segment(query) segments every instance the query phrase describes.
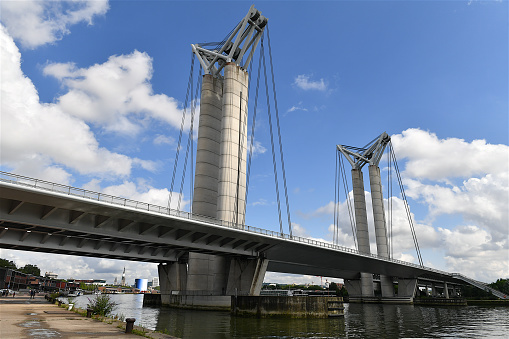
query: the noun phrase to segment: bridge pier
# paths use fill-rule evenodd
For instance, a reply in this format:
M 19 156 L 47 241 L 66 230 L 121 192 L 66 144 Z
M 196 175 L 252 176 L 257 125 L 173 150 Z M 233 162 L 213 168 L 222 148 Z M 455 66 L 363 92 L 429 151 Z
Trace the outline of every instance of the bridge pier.
M 387 233 L 382 190 L 380 168 L 376 165 L 368 165 L 370 184 L 375 231 L 377 250 L 377 255 L 382 257 L 389 258 L 389 249 L 387 237 Z M 380 275 L 380 281 L 382 297 L 387 297 L 391 298 L 394 297 L 394 288 L 392 278 L 384 275 Z
M 355 217 L 357 231 L 356 232 L 359 253 L 370 254 L 370 250 L 368 226 L 363 174 L 361 169 L 352 169 L 351 173 L 352 177 Z M 360 281 L 352 280 L 348 281 L 347 284 L 353 290 L 355 294 L 354 298 L 370 298 L 374 297 L 373 277 L 371 273 L 360 272 Z
M 398 278 L 398 295 L 397 293 L 398 298 L 408 298 L 412 302 L 415 297 L 417 289 L 417 279 L 413 278 L 410 279 Z
M 262 258 L 247 258 L 235 257 L 231 258 L 218 256 L 205 255 L 197 253 L 189 253 L 194 263 L 193 268 L 186 263 L 172 262 L 158 265 L 161 296 L 161 304 L 170 306 L 186 308 L 227 310 L 230 306 L 230 297 L 239 295 L 250 296 L 259 296 L 269 260 Z
M 224 78 L 207 74 L 202 78 L 201 108 L 198 135 L 195 182 L 192 213 L 243 225 L 245 212 L 247 133 L 248 73 L 239 66 L 230 62 L 224 68 Z M 265 258 L 230 258 L 222 256 L 189 252 L 185 276 L 182 270 L 173 269 L 171 264 L 169 270 L 160 271 L 160 279 L 169 281 L 165 284 L 165 294 L 177 289 L 181 295 L 197 296 L 259 295 L 268 262 Z M 180 285 L 171 281 L 181 281 Z M 196 297 L 191 302 L 196 305 Z M 179 304 L 187 301 L 180 299 Z M 205 302 L 210 307 L 210 300 Z

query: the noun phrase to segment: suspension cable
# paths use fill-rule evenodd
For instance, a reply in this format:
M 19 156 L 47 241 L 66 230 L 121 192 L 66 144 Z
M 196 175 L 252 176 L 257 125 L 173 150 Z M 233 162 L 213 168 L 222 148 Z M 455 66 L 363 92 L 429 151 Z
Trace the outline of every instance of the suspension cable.
M 181 143 L 184 126 L 187 107 L 189 96 L 190 91 L 191 93 L 191 87 L 193 76 L 195 56 L 194 52 L 192 52 L 191 65 L 186 95 L 182 117 L 176 154 L 175 159 L 172 177 L 169 195 L 168 204 L 168 209 L 171 209 L 171 203 L 176 173 L 178 164 L 179 154 Z
M 269 121 L 269 125 L 271 141 L 271 145 L 273 162 L 273 166 L 275 179 L 276 197 L 277 199 L 278 213 L 280 228 L 280 232 L 283 233 L 282 221 L 279 194 L 278 178 L 277 173 L 276 156 L 274 146 L 273 133 L 271 113 L 270 106 L 269 93 L 267 77 L 266 69 L 266 65 L 265 54 L 262 54 L 263 62 L 263 66 L 265 81 L 266 94 L 267 104 L 267 108 Z M 261 48 L 265 48 L 263 44 L 261 44 Z
M 352 233 L 354 241 L 355 248 L 358 250 L 357 236 L 357 231 L 355 219 L 355 214 L 354 212 L 351 204 L 349 192 L 350 192 L 346 175 L 346 171 L 345 168 L 342 154 L 340 152 L 339 156 L 340 162 L 340 173 L 342 177 L 344 190 L 345 192 L 345 196 L 347 204 L 348 211 L 350 223 L 352 229 Z
M 190 149 L 192 153 L 193 145 L 193 133 L 194 119 L 196 111 L 197 101 L 198 94 L 201 87 L 201 83 L 198 76 L 198 80 L 196 86 L 195 95 L 191 94 L 191 114 L 190 129 L 188 137 L 188 141 L 187 145 L 182 176 L 180 189 L 179 194 L 180 192 L 178 203 L 178 210 L 180 210 L 186 173 L 188 160 Z M 200 65 L 199 75 L 201 75 L 201 63 Z M 192 181 L 192 172 L 190 176 L 191 177 L 190 181 Z M 191 163 L 194 161 L 191 157 Z M 191 86 L 193 86 L 193 82 L 192 80 Z
M 281 132 L 279 120 L 278 106 L 277 101 L 275 80 L 273 62 L 271 50 L 270 36 L 269 31 L 269 27 L 267 24 L 267 36 L 269 51 L 269 57 L 271 70 L 273 90 L 275 110 L 277 127 L 279 143 L 281 163 L 283 179 L 283 183 L 284 187 L 286 203 L 288 222 L 289 232 L 291 238 L 292 235 L 292 226 L 290 216 L 290 210 L 289 203 L 287 186 L 285 170 Z
M 258 101 L 259 88 L 262 57 L 264 36 L 263 34 L 261 37 L 261 44 L 259 61 L 258 68 L 256 84 L 255 99 L 254 106 L 253 119 L 251 131 L 250 144 L 250 148 L 248 160 L 246 180 L 245 205 L 245 209 L 247 205 L 250 176 L 252 159 L 253 151 L 254 140 L 256 120 Z M 243 221 L 242 223 L 245 224 L 245 220 L 246 210 L 244 210 Z M 250 67 L 254 64 L 251 62 Z
M 395 170 L 396 170 L 397 177 L 405 207 L 406 213 L 408 218 L 413 239 L 417 254 L 420 265 L 424 267 L 423 263 L 418 243 L 416 235 L 415 229 L 411 215 L 409 205 L 405 194 L 401 177 L 397 163 L 393 147 L 391 142 L 389 142 L 391 155 L 393 160 Z

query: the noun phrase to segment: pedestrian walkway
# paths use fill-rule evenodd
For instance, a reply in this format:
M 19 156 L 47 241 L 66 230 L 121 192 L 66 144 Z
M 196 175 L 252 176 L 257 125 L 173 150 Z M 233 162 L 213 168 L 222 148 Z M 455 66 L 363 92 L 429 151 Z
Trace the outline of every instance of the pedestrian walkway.
M 28 294 L 22 295 L 17 294 L 16 297 L 4 297 L 0 298 L 0 338 L 101 338 L 105 337 L 110 338 L 135 338 L 139 339 L 143 337 L 133 334 L 125 334 L 125 328 L 118 328 L 118 322 L 109 323 L 85 317 L 53 304 L 48 303 L 42 295 L 38 295 L 32 300 Z M 170 336 L 157 333 L 149 333 L 150 337 L 155 338 L 175 338 Z

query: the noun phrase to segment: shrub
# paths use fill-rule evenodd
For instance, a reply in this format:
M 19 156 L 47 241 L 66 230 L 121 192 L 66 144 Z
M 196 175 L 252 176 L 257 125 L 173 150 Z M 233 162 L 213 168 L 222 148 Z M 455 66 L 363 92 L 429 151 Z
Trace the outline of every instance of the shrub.
M 113 302 L 110 297 L 109 295 L 101 294 L 102 295 L 98 295 L 93 299 L 88 298 L 89 302 L 86 307 L 92 309 L 92 313 L 103 316 L 107 316 L 112 313 L 112 311 L 116 308 L 117 304 L 117 303 Z

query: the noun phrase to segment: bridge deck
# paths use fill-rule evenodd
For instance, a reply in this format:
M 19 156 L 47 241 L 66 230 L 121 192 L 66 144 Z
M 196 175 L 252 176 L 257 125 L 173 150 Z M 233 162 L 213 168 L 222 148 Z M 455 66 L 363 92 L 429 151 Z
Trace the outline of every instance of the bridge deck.
M 234 224 L 167 208 L 67 186 L 0 172 L 0 222 L 4 228 L 0 230 L 0 247 L 25 250 L 161 263 L 179 260 L 188 251 L 230 256 L 265 257 L 270 260 L 268 271 L 347 278 L 357 278 L 360 271 L 396 277 L 415 278 L 462 283 L 465 279 L 459 279 L 458 275 L 397 260 L 362 254 L 353 249 L 305 238 L 293 236 L 255 227 Z

